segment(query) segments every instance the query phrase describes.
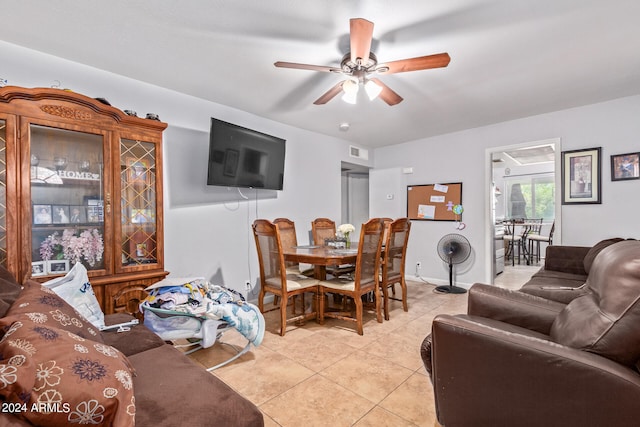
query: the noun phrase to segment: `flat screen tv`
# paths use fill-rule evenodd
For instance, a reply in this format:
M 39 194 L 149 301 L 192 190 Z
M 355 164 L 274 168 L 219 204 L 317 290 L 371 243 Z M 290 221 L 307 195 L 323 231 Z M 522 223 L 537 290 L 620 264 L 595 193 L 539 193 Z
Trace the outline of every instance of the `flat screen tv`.
M 283 190 L 283 183 L 286 140 L 220 120 L 212 118 L 209 139 L 209 152 L 207 185 Z

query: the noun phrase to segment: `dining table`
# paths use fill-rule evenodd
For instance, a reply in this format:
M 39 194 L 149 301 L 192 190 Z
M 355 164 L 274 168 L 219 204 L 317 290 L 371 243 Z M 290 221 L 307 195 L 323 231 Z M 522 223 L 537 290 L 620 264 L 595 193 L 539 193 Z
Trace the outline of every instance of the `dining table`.
M 528 235 L 534 230 L 542 225 L 541 221 L 515 220 L 506 220 L 501 223 L 505 226 L 505 234 L 517 235 L 521 236 L 521 250 L 527 266 L 531 264 L 531 255 L 528 250 L 527 239 Z M 520 255 L 518 255 L 518 264 L 520 264 Z M 512 258 L 515 254 L 511 254 Z M 519 229 L 518 233 L 515 232 Z
M 311 245 L 302 245 L 282 249 L 285 261 L 309 264 L 314 265 L 314 278 L 321 280 L 326 280 L 327 274 L 326 267 L 334 265 L 355 264 L 357 258 L 358 250 L 353 248 L 337 248 L 329 246 Z

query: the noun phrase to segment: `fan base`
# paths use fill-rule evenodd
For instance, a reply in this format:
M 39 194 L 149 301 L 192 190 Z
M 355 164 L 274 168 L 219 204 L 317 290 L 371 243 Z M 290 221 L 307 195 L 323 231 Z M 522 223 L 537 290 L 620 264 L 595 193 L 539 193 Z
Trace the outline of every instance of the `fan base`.
M 437 286 L 435 289 L 436 292 L 445 293 L 458 294 L 462 294 L 467 292 L 468 291 L 464 288 L 459 287 L 455 286 L 450 286 L 444 285 L 442 286 Z

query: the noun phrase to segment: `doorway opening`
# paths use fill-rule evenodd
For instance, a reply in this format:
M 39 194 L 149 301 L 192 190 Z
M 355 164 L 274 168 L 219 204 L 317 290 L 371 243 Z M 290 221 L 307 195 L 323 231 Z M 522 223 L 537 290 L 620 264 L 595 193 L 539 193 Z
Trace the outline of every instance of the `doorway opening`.
M 542 229 L 539 231 L 540 235 L 548 234 L 555 221 L 556 236 L 559 236 L 561 204 L 560 193 L 560 138 L 552 139 L 487 149 L 486 153 L 487 165 L 487 193 L 488 203 L 486 235 L 486 247 L 491 256 L 487 257 L 487 282 L 493 284 L 496 277 L 515 263 L 510 259 L 506 259 L 503 238 L 505 229 L 503 222 L 515 219 L 522 221 L 542 219 Z M 518 257 L 516 262 L 531 263 L 533 257 Z M 540 252 L 544 255 L 545 246 L 542 245 Z M 556 244 L 558 239 L 554 237 Z
M 365 166 L 345 162 L 341 162 L 341 167 L 341 224 L 348 223 L 354 225 L 355 229 L 354 236 L 358 237 L 360 234 L 360 226 L 369 219 L 369 168 Z

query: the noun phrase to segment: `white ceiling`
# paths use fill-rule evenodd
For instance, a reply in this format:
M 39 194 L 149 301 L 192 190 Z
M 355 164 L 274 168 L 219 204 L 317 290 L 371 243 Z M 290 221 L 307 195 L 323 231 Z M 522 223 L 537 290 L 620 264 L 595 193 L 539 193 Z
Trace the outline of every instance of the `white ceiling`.
M 0 27 L 0 39 L 229 106 L 301 128 L 350 140 L 361 146 L 374 147 L 382 146 L 640 93 L 640 0 L 223 0 L 112 0 L 99 2 L 82 0 L 14 1 L 0 0 L 3 17 Z M 361 102 L 355 106 L 344 103 L 339 97 L 320 107 L 312 102 L 343 78 L 337 74 L 274 68 L 273 63 L 278 60 L 320 65 L 337 65 L 348 50 L 349 19 L 359 17 L 375 22 L 373 51 L 382 62 L 444 52 L 451 54 L 449 67 L 379 77 L 405 100 L 392 108 L 380 100 Z M 350 130 L 344 133 L 337 128 L 341 122 L 350 122 Z

